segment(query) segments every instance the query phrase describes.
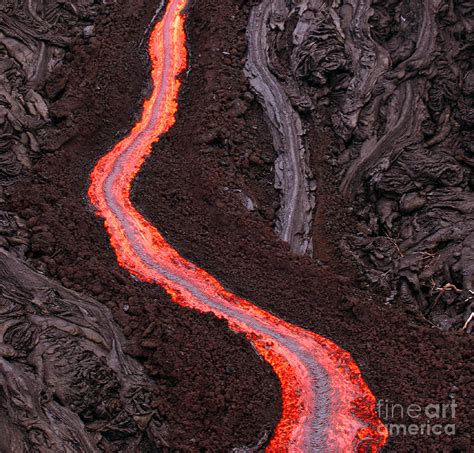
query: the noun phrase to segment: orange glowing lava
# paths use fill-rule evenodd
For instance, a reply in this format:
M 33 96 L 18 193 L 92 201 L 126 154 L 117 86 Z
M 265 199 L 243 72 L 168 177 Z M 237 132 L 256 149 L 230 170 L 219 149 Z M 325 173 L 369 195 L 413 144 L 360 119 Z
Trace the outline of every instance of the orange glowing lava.
M 359 369 L 348 353 L 326 338 L 286 322 L 245 300 L 226 291 L 214 277 L 183 258 L 164 239 L 157 229 L 138 213 L 130 202 L 130 187 L 144 160 L 151 152 L 153 143 L 174 124 L 180 83 L 178 76 L 185 70 L 187 63 L 183 11 L 188 0 L 169 0 L 164 16 L 150 34 L 149 53 L 152 64 L 153 93 L 144 103 L 142 118 L 137 122 L 128 136 L 115 145 L 111 151 L 99 160 L 91 175 L 91 184 L 88 194 L 98 213 L 102 217 L 120 265 L 141 280 L 162 285 L 175 303 L 203 312 L 213 312 L 217 317 L 226 319 L 231 330 L 244 333 L 260 354 L 272 367 L 280 380 L 282 389 L 282 417 L 267 448 L 271 452 L 327 451 L 334 452 L 375 452 L 385 443 L 387 436 L 386 428 L 376 416 L 375 399 L 362 377 Z

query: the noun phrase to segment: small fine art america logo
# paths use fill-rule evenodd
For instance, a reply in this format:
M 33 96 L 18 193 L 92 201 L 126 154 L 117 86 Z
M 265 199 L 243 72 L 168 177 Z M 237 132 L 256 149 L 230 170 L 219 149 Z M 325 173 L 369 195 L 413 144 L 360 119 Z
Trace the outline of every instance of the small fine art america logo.
M 447 435 L 451 436 L 455 434 L 456 428 L 454 421 L 456 414 L 456 409 L 457 405 L 454 399 L 447 403 L 431 403 L 425 406 L 418 404 L 411 404 L 407 406 L 390 402 L 382 399 L 377 402 L 377 410 L 379 418 L 386 421 L 384 422 L 390 436 L 409 435 L 421 435 L 432 436 Z

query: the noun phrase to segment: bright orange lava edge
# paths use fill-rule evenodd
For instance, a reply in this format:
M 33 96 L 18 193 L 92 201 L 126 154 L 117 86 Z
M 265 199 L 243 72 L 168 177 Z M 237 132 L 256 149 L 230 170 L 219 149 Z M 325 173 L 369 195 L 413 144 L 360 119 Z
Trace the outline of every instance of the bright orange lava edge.
M 231 318 L 221 311 L 209 308 L 186 289 L 168 279 L 146 264 L 134 249 L 131 241 L 121 222 L 108 205 L 105 190 L 105 182 L 120 158 L 141 133 L 140 144 L 127 157 L 126 162 L 114 184 L 113 193 L 122 210 L 132 222 L 138 234 L 133 240 L 139 240 L 153 259 L 162 266 L 166 266 L 179 276 L 190 281 L 206 295 L 253 317 L 268 326 L 294 339 L 314 355 L 316 361 L 329 374 L 331 381 L 331 394 L 344 404 L 330 415 L 331 424 L 327 437 L 327 441 L 332 451 L 348 451 L 347 446 L 352 446 L 350 451 L 375 452 L 385 444 L 388 431 L 378 418 L 375 409 L 375 398 L 361 376 L 360 370 L 348 353 L 326 338 L 284 321 L 243 299 L 228 292 L 209 274 L 186 260 L 166 242 L 158 230 L 139 214 L 130 202 L 130 187 L 146 157 L 152 152 L 152 144 L 173 126 L 178 105 L 177 100 L 181 83 L 178 77 L 187 67 L 186 35 L 184 29 L 185 16 L 182 14 L 188 0 L 169 0 L 164 18 L 157 23 L 151 34 L 149 42 L 149 54 L 152 64 L 151 74 L 154 84 L 152 95 L 144 101 L 142 118 L 135 125 L 128 136 L 115 145 L 111 151 L 99 160 L 91 175 L 91 183 L 88 194 L 99 215 L 104 218 L 104 223 L 120 265 L 141 280 L 162 285 L 174 301 L 180 305 L 205 312 L 211 311 L 217 316 L 226 319 L 231 330 L 244 333 L 264 359 L 270 364 L 280 380 L 282 389 L 282 417 L 267 448 L 268 452 L 300 451 L 304 436 L 303 427 L 313 406 L 308 377 L 295 354 L 237 319 Z M 164 23 L 166 18 L 172 20 L 170 40 L 171 46 L 172 68 L 164 81 Z M 151 119 L 153 109 L 158 100 L 159 88 L 166 82 L 166 95 L 160 106 L 160 117 L 150 132 L 144 132 Z M 355 417 L 366 425 L 357 430 L 355 439 L 346 438 Z

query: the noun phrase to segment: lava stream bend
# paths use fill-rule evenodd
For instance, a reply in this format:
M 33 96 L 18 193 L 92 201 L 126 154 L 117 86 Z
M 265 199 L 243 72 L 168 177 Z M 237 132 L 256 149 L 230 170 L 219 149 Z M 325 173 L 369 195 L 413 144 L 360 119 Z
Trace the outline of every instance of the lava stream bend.
M 282 416 L 266 451 L 325 451 L 338 452 L 361 451 L 377 451 L 385 442 L 388 433 L 375 413 L 375 399 L 350 355 L 328 339 L 282 320 L 247 301 L 226 291 L 215 278 L 186 260 L 166 242 L 158 230 L 139 214 L 130 202 L 130 187 L 144 160 L 151 152 L 153 143 L 174 124 L 180 83 L 178 76 L 185 70 L 187 63 L 183 11 L 188 0 L 169 0 L 164 16 L 155 26 L 150 36 L 149 53 L 152 64 L 153 91 L 149 99 L 144 101 L 142 118 L 135 125 L 128 136 L 115 145 L 111 151 L 99 160 L 91 175 L 91 183 L 88 194 L 98 213 L 102 217 L 120 265 L 141 280 L 162 285 L 175 303 L 204 312 L 210 312 L 227 320 L 231 330 L 244 333 L 264 359 L 271 365 L 280 380 L 282 388 Z

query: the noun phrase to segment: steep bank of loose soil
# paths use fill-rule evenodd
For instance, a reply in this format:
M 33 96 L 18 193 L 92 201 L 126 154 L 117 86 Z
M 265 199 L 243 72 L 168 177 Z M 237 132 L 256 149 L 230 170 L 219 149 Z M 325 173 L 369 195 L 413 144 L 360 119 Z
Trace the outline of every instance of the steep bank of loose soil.
M 467 341 L 458 333 L 444 334 L 399 311 L 378 308 L 372 304 L 369 293 L 354 289 L 353 271 L 338 261 L 329 246 L 320 266 L 308 259 L 289 256 L 286 246 L 275 240 L 271 227 L 275 205 L 269 161 L 268 132 L 243 78 L 244 32 L 249 10 L 248 4 L 225 0 L 216 4 L 203 0 L 196 0 L 187 22 L 193 67 L 184 85 L 177 125 L 157 147 L 136 185 L 136 202 L 181 252 L 220 278 L 231 289 L 281 316 L 331 338 L 353 353 L 376 396 L 398 403 L 444 403 L 454 394 L 458 403 L 456 437 L 401 437 L 391 440 L 392 451 L 469 451 L 468 395 L 470 382 Z M 41 226 L 33 236 L 33 260 L 48 267 L 46 271 L 60 279 L 65 286 L 92 292 L 112 309 L 132 342 L 134 354 L 142 358 L 163 395 L 157 403 L 169 421 L 169 442 L 173 447 L 190 450 L 193 446 L 217 451 L 257 441 L 262 429 L 273 427 L 279 415 L 279 388 L 272 371 L 255 355 L 243 338 L 229 333 L 220 321 L 172 306 L 161 290 L 136 283 L 117 266 L 99 221 L 95 219 L 86 202 L 87 175 L 96 159 L 133 123 L 132 112 L 138 111 L 147 67 L 136 51 L 148 19 L 153 15 L 153 1 L 127 3 L 129 10 L 117 5 L 98 25 L 94 41 L 79 43 L 73 50 L 74 60 L 61 77 L 68 77 L 68 90 L 56 104 L 58 124 L 71 117 L 81 133 L 57 153 L 43 157 L 34 169 L 35 177 L 17 187 L 9 203 L 26 218 L 31 228 Z M 327 219 L 338 206 L 328 189 L 318 209 L 318 219 Z M 245 209 L 243 194 L 260 202 L 254 212 Z M 331 137 L 322 136 L 316 153 L 325 153 Z M 343 224 L 326 224 L 325 234 L 336 234 Z M 343 213 L 348 228 L 352 227 L 350 215 Z M 73 105 L 72 98 L 82 99 L 80 108 Z
M 161 289 L 136 282 L 118 267 L 101 223 L 94 215 L 86 198 L 89 173 L 95 162 L 133 123 L 147 90 L 146 29 L 157 7 L 157 1 L 122 1 L 101 11 L 91 39 L 78 39 L 71 50 L 72 62 L 57 71 L 50 84 L 59 83 L 66 86 L 65 92 L 50 106 L 54 122 L 46 132 L 51 140 L 69 134 L 75 129 L 77 134 L 56 152 L 44 156 L 35 164 L 32 174 L 7 192 L 9 208 L 17 212 L 25 219 L 32 234 L 32 250 L 27 254 L 35 266 L 76 291 L 89 293 L 110 307 L 131 343 L 130 351 L 143 362 L 151 377 L 156 381 L 158 397 L 154 404 L 166 419 L 168 431 L 163 440 L 173 449 L 192 451 L 202 449 L 209 451 L 227 451 L 235 447 L 252 446 L 271 432 L 280 415 L 280 386 L 271 369 L 260 358 L 243 337 L 229 332 L 224 323 L 212 317 L 182 309 L 171 303 Z

